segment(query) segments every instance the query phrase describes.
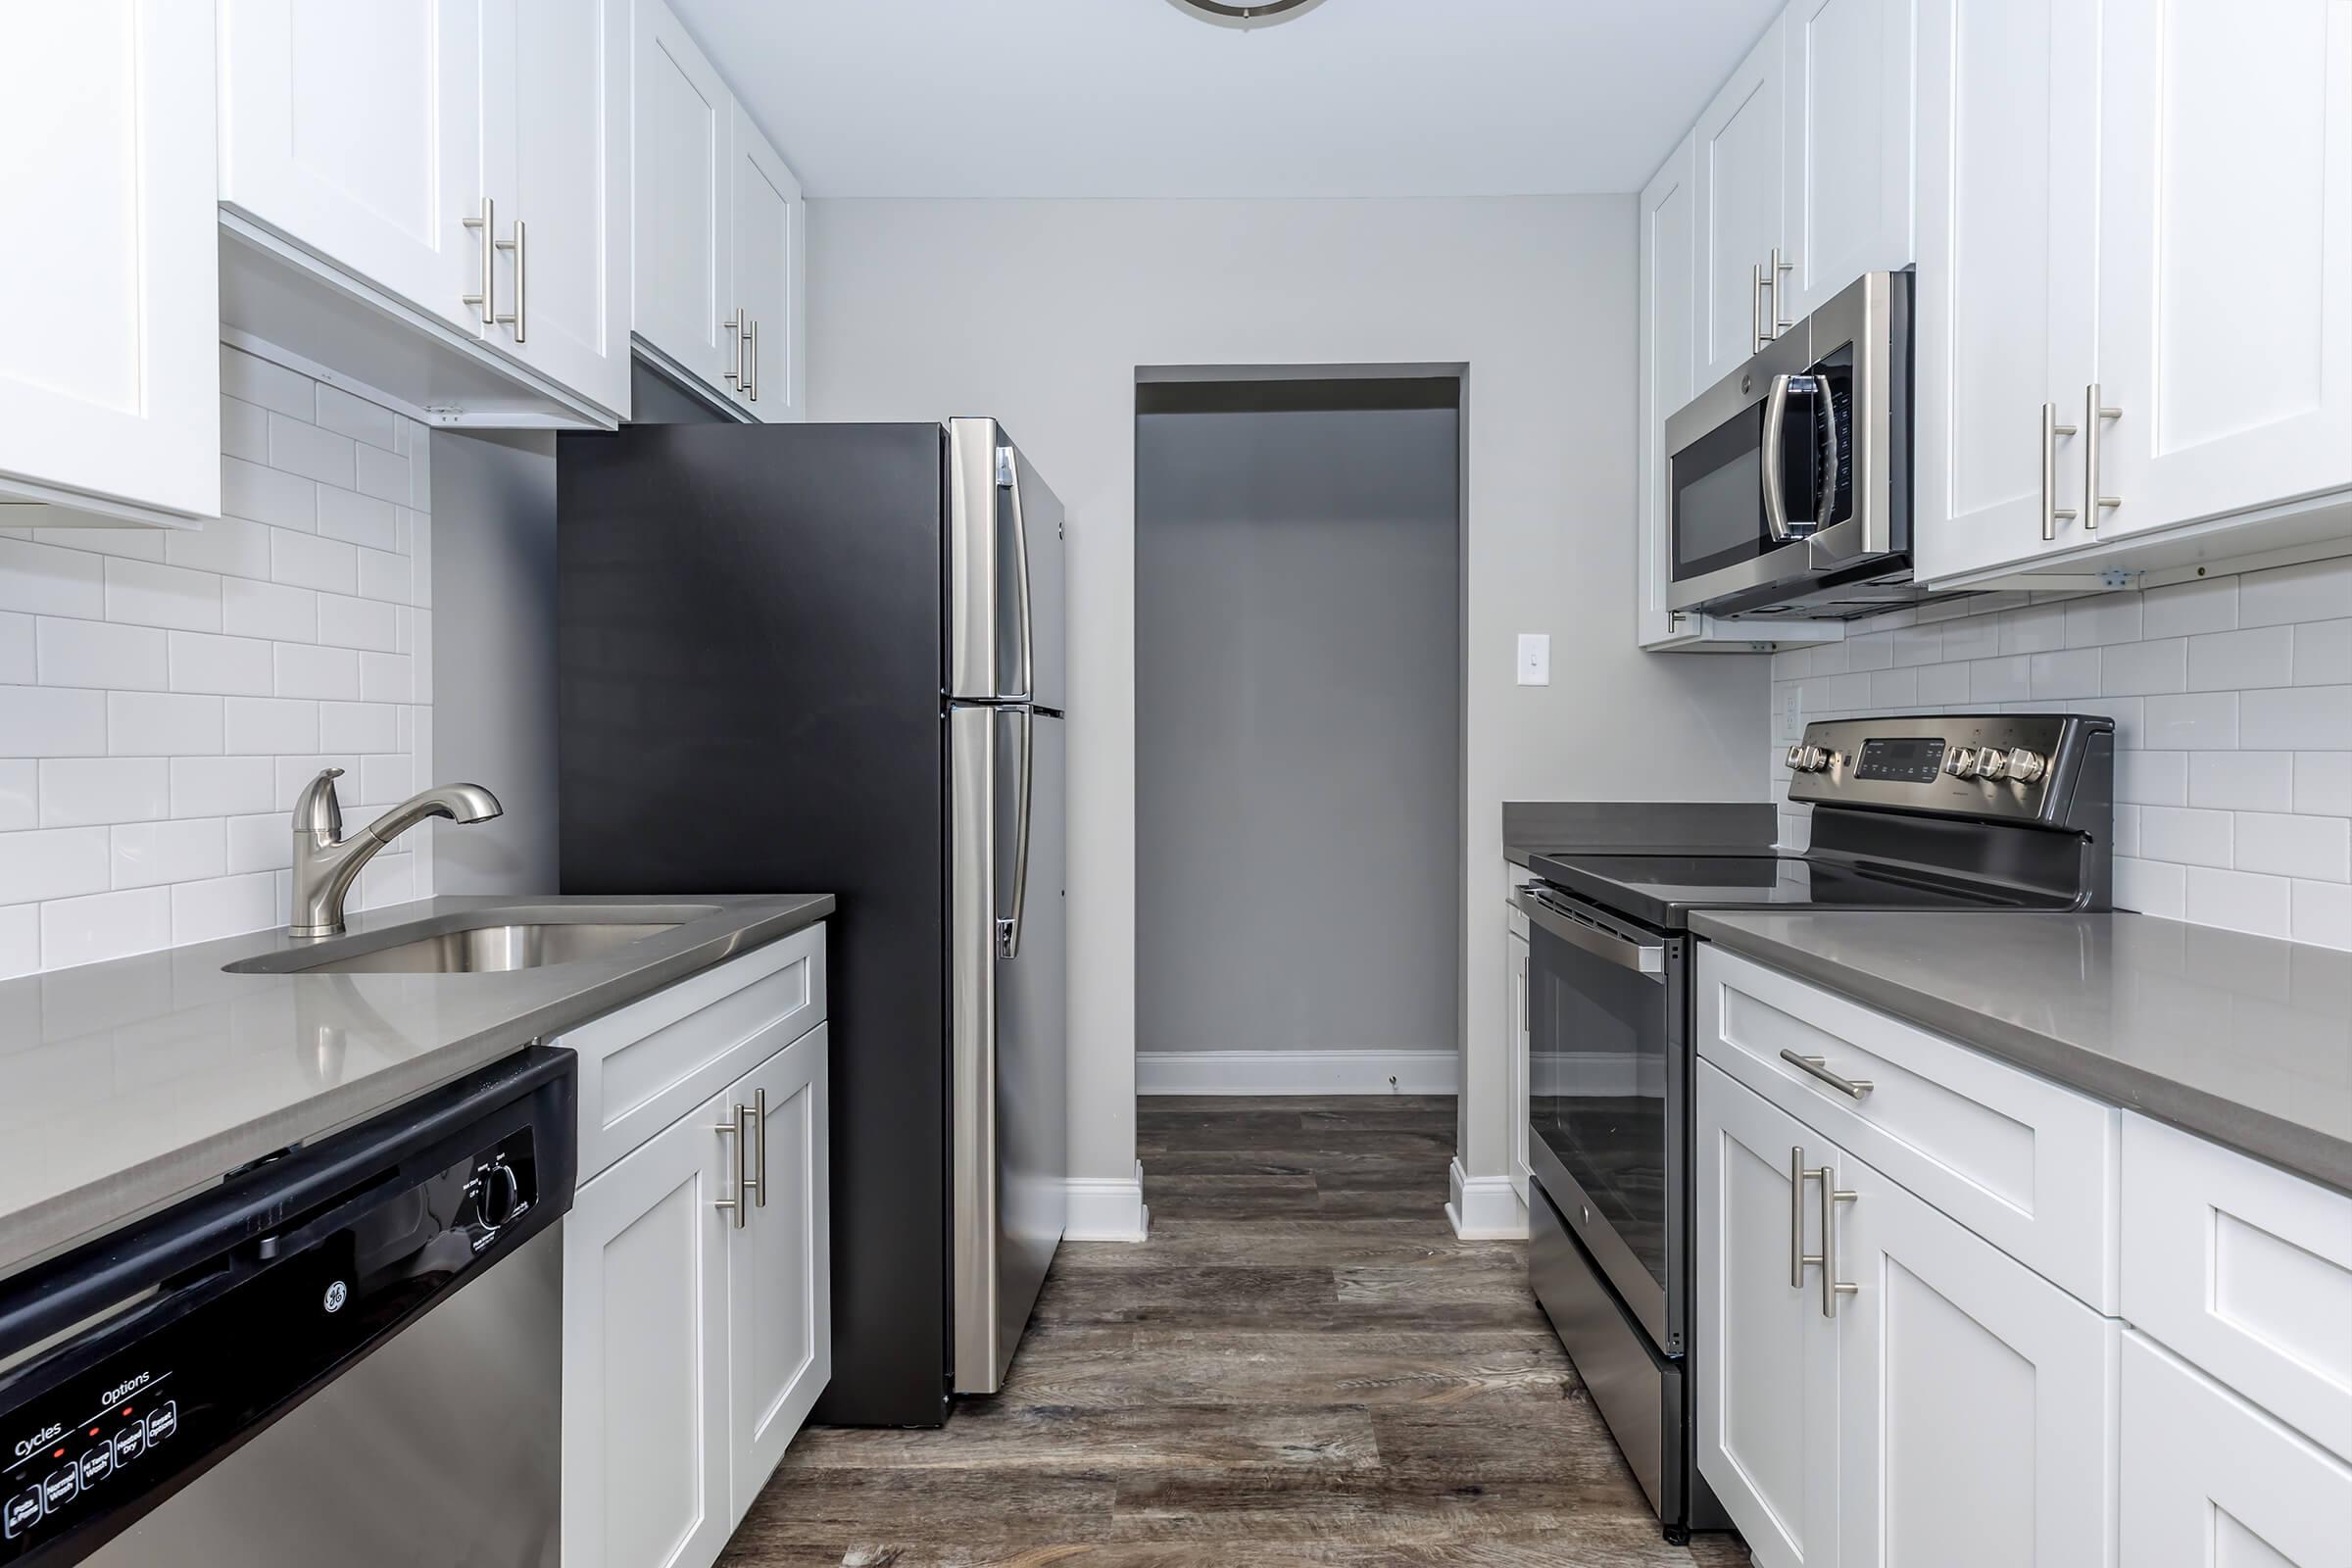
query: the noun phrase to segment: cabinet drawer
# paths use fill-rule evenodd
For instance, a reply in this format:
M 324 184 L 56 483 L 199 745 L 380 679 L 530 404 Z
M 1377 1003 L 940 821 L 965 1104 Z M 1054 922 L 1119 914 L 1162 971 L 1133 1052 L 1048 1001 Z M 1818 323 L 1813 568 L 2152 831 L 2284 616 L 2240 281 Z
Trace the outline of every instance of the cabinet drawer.
M 2141 1115 L 2126 1115 L 2123 1129 L 2122 1314 L 2140 1330 L 2341 1457 L 2352 1459 L 2352 1200 Z
M 2352 1568 L 2352 1470 L 2134 1332 L 2122 1336 L 2120 1503 L 2122 1562 L 2129 1568 L 2206 1568 L 2215 1564 L 2261 1564 L 2280 1568 Z
M 2105 1314 L 2116 1310 L 2118 1112 L 2108 1105 L 1710 945 L 1701 945 L 1697 967 L 1694 1028 L 1699 1054 L 2054 1283 Z M 1828 1072 L 1872 1086 L 1859 1098 L 1850 1097 L 1782 1054 L 1819 1057 Z
M 824 1018 L 826 994 L 824 926 L 819 924 L 761 948 L 552 1040 L 579 1055 L 579 1178 L 584 1182 Z

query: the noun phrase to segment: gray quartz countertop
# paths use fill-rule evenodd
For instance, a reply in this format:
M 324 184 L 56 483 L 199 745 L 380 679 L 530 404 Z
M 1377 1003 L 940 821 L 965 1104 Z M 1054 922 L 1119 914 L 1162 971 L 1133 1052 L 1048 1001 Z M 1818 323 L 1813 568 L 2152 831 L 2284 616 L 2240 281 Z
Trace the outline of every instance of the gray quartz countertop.
M 509 972 L 445 974 L 223 973 L 222 964 L 290 949 L 282 932 L 262 932 L 0 982 L 0 1275 L 202 1188 L 243 1163 L 368 1116 L 730 957 L 824 919 L 835 907 L 830 894 L 755 897 L 436 898 L 352 916 L 353 935 L 495 909 L 579 919 L 588 907 L 628 909 L 627 919 L 680 921 L 674 929 L 579 960 Z
M 1771 803 L 1535 802 L 1507 802 L 1502 805 L 1504 856 L 1509 862 L 1525 866 L 1535 855 L 1578 853 L 1685 853 L 1767 852 L 1777 837 L 1779 818 Z
M 1715 912 L 1692 915 L 1691 931 L 1709 941 L 2101 1099 L 2160 1119 L 2338 1190 L 2352 1193 L 2352 954 L 2134 914 Z

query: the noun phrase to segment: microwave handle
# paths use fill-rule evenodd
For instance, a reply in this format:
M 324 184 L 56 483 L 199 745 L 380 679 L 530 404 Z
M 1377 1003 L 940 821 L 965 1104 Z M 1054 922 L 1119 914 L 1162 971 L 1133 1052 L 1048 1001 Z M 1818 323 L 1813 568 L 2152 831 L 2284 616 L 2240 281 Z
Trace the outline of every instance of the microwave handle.
M 1761 491 L 1769 536 L 1776 545 L 1792 541 L 1784 488 L 1783 442 L 1791 376 L 1784 373 L 1773 375 L 1764 405 L 1761 455 Z

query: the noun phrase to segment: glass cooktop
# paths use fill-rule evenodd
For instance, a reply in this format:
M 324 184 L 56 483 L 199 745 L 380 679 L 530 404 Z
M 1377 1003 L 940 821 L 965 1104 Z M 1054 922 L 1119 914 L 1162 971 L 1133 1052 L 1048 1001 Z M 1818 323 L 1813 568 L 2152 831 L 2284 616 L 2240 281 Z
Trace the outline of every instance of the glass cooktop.
M 1859 909 L 2061 909 L 2069 906 L 2056 898 L 2002 884 L 1791 852 L 1729 856 L 1589 855 L 1537 856 L 1528 863 L 1538 877 L 1606 908 L 1662 928 L 1681 929 L 1690 909 L 1808 906 Z

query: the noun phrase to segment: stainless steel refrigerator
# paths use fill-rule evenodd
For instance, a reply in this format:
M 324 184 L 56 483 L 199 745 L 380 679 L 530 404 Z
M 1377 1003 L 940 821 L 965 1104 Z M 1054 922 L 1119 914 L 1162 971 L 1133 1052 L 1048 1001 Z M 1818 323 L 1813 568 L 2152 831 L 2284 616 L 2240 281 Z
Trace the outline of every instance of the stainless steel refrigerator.
M 1063 1229 L 1066 1200 L 1065 644 L 1062 506 L 994 419 L 932 424 L 637 426 L 560 439 L 558 514 L 561 879 L 569 893 L 831 891 L 840 904 L 829 930 L 835 1373 L 814 1419 L 851 1424 L 938 1425 L 954 1396 L 1001 1388 Z

